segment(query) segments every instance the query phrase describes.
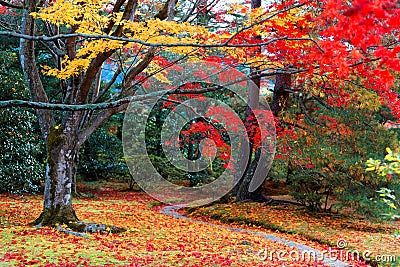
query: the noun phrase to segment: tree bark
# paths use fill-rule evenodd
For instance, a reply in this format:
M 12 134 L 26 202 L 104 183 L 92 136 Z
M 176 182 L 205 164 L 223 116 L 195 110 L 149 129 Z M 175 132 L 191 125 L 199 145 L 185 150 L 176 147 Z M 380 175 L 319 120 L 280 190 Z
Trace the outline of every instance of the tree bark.
M 57 226 L 57 228 L 68 233 L 78 234 L 65 229 L 61 225 L 66 225 L 74 231 L 81 232 L 119 233 L 127 230 L 125 228 L 102 224 L 81 222 L 78 218 L 72 206 L 72 185 L 76 176 L 79 157 L 79 149 L 82 143 L 77 134 L 77 116 L 76 112 L 71 112 L 63 126 L 59 125 L 51 128 L 47 140 L 47 164 L 44 195 L 44 206 L 41 214 L 32 224 L 39 226 Z
M 108 227 L 104 225 L 90 226 L 90 224 L 79 222 L 78 217 L 72 207 L 72 186 L 76 176 L 78 161 L 79 149 L 88 137 L 103 123 L 113 115 L 123 110 L 128 106 L 129 102 L 137 97 L 147 98 L 149 96 L 128 96 L 123 99 L 123 95 L 130 93 L 131 83 L 137 75 L 147 67 L 155 56 L 156 48 L 149 48 L 147 54 L 140 63 L 129 71 L 123 83 L 124 87 L 116 100 L 112 99 L 101 103 L 95 103 L 106 91 L 100 92 L 97 84 L 95 90 L 93 90 L 96 80 L 100 75 L 102 66 L 106 60 L 110 58 L 117 49 L 107 50 L 97 55 L 91 62 L 87 70 L 62 82 L 66 84 L 61 87 L 63 97 L 60 104 L 50 103 L 42 82 L 39 70 L 37 66 L 35 51 L 35 42 L 39 40 L 35 34 L 35 20 L 31 14 L 44 5 L 42 1 L 24 0 L 22 15 L 21 34 L 24 36 L 14 35 L 20 38 L 20 59 L 27 84 L 34 102 L 13 100 L 5 103 L 0 103 L 0 107 L 9 105 L 28 106 L 37 108 L 38 121 L 47 147 L 47 166 L 45 179 L 44 202 L 43 210 L 40 216 L 35 220 L 34 224 L 52 226 L 65 224 L 74 230 L 81 231 L 92 231 L 110 229 L 115 232 L 124 230 L 116 227 Z M 133 18 L 138 4 L 138 0 L 131 0 L 123 1 L 118 0 L 115 4 L 113 12 L 119 12 L 123 9 L 122 19 L 127 20 Z M 105 33 L 117 38 L 122 36 L 123 24 L 115 25 L 115 20 L 110 20 Z M 76 56 L 76 38 L 68 38 L 63 48 L 72 59 Z M 166 8 L 170 10 L 170 21 L 173 14 L 177 0 L 171 0 L 171 5 L 166 4 Z M 83 107 L 87 110 L 105 109 L 97 112 L 87 112 L 76 110 Z M 168 18 L 168 11 L 159 18 L 164 20 Z M 57 109 L 64 110 L 57 114 L 50 109 Z M 77 29 L 73 27 L 68 34 L 74 34 Z M 55 126 L 60 120 L 61 124 Z
M 254 159 L 252 160 L 253 153 L 250 154 L 248 159 L 241 159 L 239 160 L 247 162 L 246 170 L 240 180 L 235 190 L 236 192 L 236 200 L 239 201 L 264 201 L 266 198 L 262 196 L 261 190 L 261 186 L 252 192 L 249 191 L 249 187 L 255 171 L 259 162 L 259 155 L 260 151 L 256 149 Z M 256 77 L 251 79 L 256 86 L 250 86 L 248 94 L 248 104 L 246 112 L 246 127 L 249 129 L 257 122 L 248 120 L 252 114 L 252 109 L 259 109 L 259 98 L 261 83 L 261 77 Z M 261 7 L 261 0 L 251 0 L 251 8 L 254 9 Z M 255 66 L 256 67 L 251 67 L 250 72 L 252 73 L 256 73 L 259 71 L 259 67 Z M 255 39 L 261 43 L 261 36 L 256 36 Z M 256 52 L 257 54 L 261 54 L 261 47 L 259 47 Z M 253 151 L 253 147 L 250 142 L 250 151 Z
M 271 105 L 271 109 L 274 115 L 274 116 L 278 117 L 281 112 L 287 105 L 289 97 L 289 92 L 286 90 L 291 88 L 291 74 L 278 74 L 277 76 L 276 74 L 276 79 L 274 89 L 273 97 Z
M 29 89 L 33 101 L 38 102 L 43 102 L 47 103 L 49 102 L 41 80 L 37 66 L 35 54 L 35 42 L 32 40 L 27 40 L 21 37 L 20 42 L 20 49 L 19 53 L 21 64 L 24 74 L 24 78 Z M 36 11 L 36 0 L 24 0 L 24 8 L 22 15 L 21 33 L 32 36 L 35 36 L 35 21 L 31 14 L 31 13 Z M 42 135 L 46 139 L 49 132 L 50 128 L 54 123 L 53 115 L 51 110 L 43 110 L 37 109 L 37 114 L 38 120 Z
M 55 226 L 57 224 L 63 224 L 70 225 L 79 221 L 72 207 L 72 196 L 71 192 L 72 184 L 76 174 L 79 151 L 78 140 L 72 129 L 68 127 L 64 130 L 61 126 L 51 127 L 51 129 L 47 139 L 47 160 L 44 195 L 44 207 L 41 215 L 35 220 L 34 224 L 39 225 Z

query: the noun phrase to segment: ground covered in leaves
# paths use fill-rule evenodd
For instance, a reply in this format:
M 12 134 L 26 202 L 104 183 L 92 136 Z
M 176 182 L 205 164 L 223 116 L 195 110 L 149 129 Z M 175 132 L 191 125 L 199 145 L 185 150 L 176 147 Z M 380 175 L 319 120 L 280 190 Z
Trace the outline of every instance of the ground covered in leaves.
M 74 200 L 74 206 L 80 219 L 87 222 L 97 222 L 128 228 L 127 232 L 120 234 L 89 234 L 82 236 L 67 234 L 56 229 L 44 227 L 38 229 L 26 225 L 39 215 L 42 208 L 42 196 L 27 195 L 27 196 L 0 195 L 0 266 L 284 266 L 324 266 L 322 262 L 298 260 L 283 262 L 274 257 L 266 259 L 262 258 L 260 251 L 285 251 L 289 253 L 295 249 L 277 242 L 273 242 L 251 232 L 240 232 L 213 225 L 201 224 L 192 221 L 174 218 L 160 213 L 161 205 L 142 192 L 125 192 L 108 184 L 103 184 L 86 193 L 87 197 Z M 321 250 L 329 249 L 328 245 L 309 240 L 310 236 L 317 236 L 318 227 L 321 231 L 321 240 L 335 240 L 343 236 L 351 245 L 364 244 L 360 249 L 376 247 L 374 251 L 394 252 L 399 246 L 399 239 L 391 229 L 381 229 L 377 232 L 331 225 L 333 229 L 326 232 L 321 230 L 328 229 L 328 225 L 323 225 L 319 220 L 299 214 L 296 218 L 296 213 L 292 210 L 283 210 L 272 214 L 268 207 L 255 204 L 215 206 L 197 210 L 197 218 L 208 219 L 203 215 L 211 215 L 207 210 L 221 212 L 221 208 L 234 217 L 241 213 L 249 219 L 256 221 L 255 214 L 262 215 L 264 219 L 274 217 L 274 223 L 281 227 L 290 227 L 301 230 L 298 235 L 278 232 L 260 226 L 248 225 L 247 228 L 265 232 Z M 354 266 L 369 266 L 359 260 L 348 260 Z M 303 233 L 307 231 L 301 223 L 303 218 L 311 231 L 309 237 Z
M 303 207 L 288 204 L 280 205 L 266 205 L 262 203 L 231 203 L 227 204 L 217 204 L 212 206 L 187 209 L 185 215 L 195 218 L 232 225 L 242 226 L 245 225 L 249 228 L 274 230 L 281 233 L 287 233 L 302 237 L 332 247 L 342 246 L 349 250 L 361 252 L 369 251 L 371 260 L 377 265 L 382 266 L 400 266 L 400 222 L 372 222 L 349 216 L 325 213 L 313 213 L 309 212 Z

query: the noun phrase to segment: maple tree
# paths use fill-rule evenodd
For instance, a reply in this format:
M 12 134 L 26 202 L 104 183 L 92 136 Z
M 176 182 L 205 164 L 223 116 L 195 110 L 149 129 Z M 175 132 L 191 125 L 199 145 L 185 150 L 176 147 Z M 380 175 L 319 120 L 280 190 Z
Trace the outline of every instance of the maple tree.
M 273 3 L 263 8 L 246 4 L 210 5 L 205 1 L 196 2 L 119 0 L 112 2 L 94 0 L 88 1 L 69 1 L 39 2 L 28 0 L 24 2 L 1 0 L 2 16 L 16 10 L 21 16 L 21 24 L 10 25 L 3 21 L 0 35 L 20 38 L 20 57 L 27 85 L 31 93 L 32 101 L 11 100 L 0 103 L 1 107 L 20 106 L 36 108 L 40 126 L 47 148 L 48 158 L 43 212 L 35 223 L 45 225 L 67 223 L 72 226 L 78 219 L 72 207 L 71 187 L 75 177 L 79 149 L 91 133 L 114 114 L 124 110 L 130 101 L 139 101 L 151 95 L 134 95 L 137 88 L 149 75 L 164 80 L 163 69 L 182 60 L 192 61 L 206 60 L 243 68 L 251 68 L 250 78 L 276 76 L 276 81 L 272 109 L 277 116 L 286 105 L 289 92 L 296 95 L 305 94 L 317 97 L 324 103 L 334 106 L 342 106 L 354 99 L 362 99 L 361 95 L 347 93 L 345 84 L 352 82 L 358 87 L 376 91 L 380 98 L 391 107 L 394 115 L 400 116 L 400 107 L 397 95 L 391 89 L 394 79 L 393 72 L 399 71 L 398 46 L 399 11 L 397 2 L 382 0 L 357 0 L 349 2 L 332 0 L 318 1 L 288 1 Z M 60 94 L 59 103 L 50 102 L 43 80 L 43 73 L 59 79 Z M 39 44 L 43 45 L 54 61 L 52 66 L 38 66 L 37 61 L 38 57 L 35 48 Z M 198 11 L 205 9 L 212 15 L 207 22 L 207 27 L 198 22 Z M 111 79 L 103 82 L 102 73 L 104 64 L 114 67 Z
M 261 187 L 259 186 L 255 191 L 251 192 L 249 191 L 250 182 L 255 171 L 255 167 L 260 163 L 259 153 L 262 151 L 255 151 L 256 158 L 252 162 L 252 155 L 250 154 L 248 159 L 243 158 L 240 160 L 247 162 L 246 171 L 243 176 L 244 177 L 239 177 L 239 181 L 235 191 L 238 201 L 251 199 L 260 201 L 265 199 L 261 193 Z M 259 97 L 260 93 L 261 81 L 260 77 L 256 77 L 252 79 L 256 86 L 249 88 L 248 96 L 248 100 L 249 104 L 246 111 L 246 127 L 249 129 L 256 126 L 256 121 L 253 113 L 251 107 L 255 109 L 259 108 Z M 253 13 L 262 6 L 261 0 L 252 0 L 250 8 Z M 250 137 L 253 139 L 250 146 L 250 150 L 259 150 L 255 144 L 255 134 L 250 132 Z M 255 73 L 259 70 L 259 66 L 255 66 L 250 69 L 251 72 Z M 255 36 L 252 38 L 259 42 L 263 39 L 262 38 L 259 34 Z M 261 54 L 262 50 L 261 47 L 257 47 L 257 49 L 253 55 Z

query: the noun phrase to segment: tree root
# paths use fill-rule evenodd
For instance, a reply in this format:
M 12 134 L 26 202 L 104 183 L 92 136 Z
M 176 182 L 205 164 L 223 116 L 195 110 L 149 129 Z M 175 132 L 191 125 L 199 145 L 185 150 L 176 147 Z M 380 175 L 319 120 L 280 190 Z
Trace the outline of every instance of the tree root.
M 54 226 L 56 229 L 65 233 L 77 236 L 85 237 L 88 238 L 88 235 L 85 233 L 95 233 L 108 234 L 113 233 L 113 234 L 125 232 L 126 230 L 125 228 L 103 224 L 92 223 L 76 222 L 69 222 L 65 224 L 70 230 L 67 229 L 59 225 Z M 39 228 L 43 226 L 42 224 L 38 224 L 33 226 L 36 228 Z
M 252 199 L 250 198 L 238 201 L 239 203 L 256 202 L 262 203 L 266 203 L 265 205 L 271 204 L 274 200 L 273 199 L 266 196 L 262 194 L 260 194 L 256 199 Z
M 84 233 L 77 232 L 68 230 L 60 226 L 57 226 L 56 229 L 60 231 L 64 232 L 68 234 L 82 237 L 88 238 L 88 235 Z
M 75 222 L 67 224 L 68 227 L 74 231 L 86 233 L 97 233 L 97 232 L 102 234 L 117 233 L 121 233 L 126 231 L 126 229 L 122 227 L 120 227 L 104 224 L 90 223 L 78 222 Z
M 266 205 L 283 204 L 287 204 L 299 206 L 304 206 L 306 205 L 297 202 L 286 200 L 278 200 L 268 197 L 264 195 L 261 195 L 261 197 L 256 199 L 257 200 L 251 199 L 247 199 L 239 201 L 238 201 L 239 203 L 256 202 L 263 203 L 263 205 L 268 206 Z
M 272 201 L 268 203 L 265 203 L 265 205 L 282 204 L 287 204 L 299 206 L 304 206 L 306 205 L 297 202 L 286 200 L 278 200 L 272 199 Z
M 117 233 L 121 233 L 126 231 L 126 228 L 104 224 L 90 223 L 86 223 L 79 220 L 76 215 L 74 210 L 70 207 L 63 207 L 65 208 L 48 209 L 44 209 L 40 216 L 33 222 L 30 224 L 38 228 L 42 226 L 49 226 L 54 227 L 63 232 L 79 236 L 78 233 L 100 233 L 104 234 Z M 65 229 L 64 226 L 66 226 L 70 229 Z

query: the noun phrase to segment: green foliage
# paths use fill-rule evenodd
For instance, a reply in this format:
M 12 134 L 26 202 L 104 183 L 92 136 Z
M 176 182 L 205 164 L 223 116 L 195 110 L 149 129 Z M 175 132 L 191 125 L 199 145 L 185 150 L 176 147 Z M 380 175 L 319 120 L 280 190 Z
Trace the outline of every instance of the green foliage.
M 108 122 L 104 124 L 91 135 L 82 147 L 80 153 L 80 160 L 78 168 L 78 173 L 82 176 L 84 180 L 90 181 L 104 179 L 113 176 L 119 176 L 124 177 L 129 176 L 129 171 L 124 160 L 123 155 L 121 139 L 122 114 L 117 114 L 111 118 Z
M 366 164 L 367 166 L 366 171 L 374 171 L 381 176 L 385 177 L 389 175 L 389 177 L 394 174 L 400 174 L 400 154 L 396 153 L 393 152 L 390 148 L 386 148 L 386 152 L 388 153 L 385 157 L 383 162 L 379 160 L 375 160 L 371 158 L 367 160 Z
M 171 164 L 168 159 L 164 157 L 160 157 L 153 155 L 149 155 L 150 160 L 157 171 L 160 175 L 171 182 L 184 181 L 187 179 L 186 175 L 187 175 L 186 171 L 180 169 Z
M 45 158 L 43 146 L 36 127 L 36 116 L 31 111 L 24 109 L 9 108 L 0 110 L 0 145 L 2 149 L 0 156 L 0 190 L 18 194 L 27 192 L 38 191 L 40 187 L 40 183 L 44 177 L 44 167 L 43 158 Z M 25 86 L 18 61 L 17 53 L 6 51 L 0 52 L 0 100 L 21 99 L 29 99 L 29 93 Z
M 373 175 L 365 170 L 364 163 L 370 157 L 383 157 L 382 147 L 398 147 L 397 134 L 383 127 L 374 116 L 371 116 L 368 110 L 360 108 L 328 108 L 314 102 L 305 104 L 313 111 L 309 113 L 313 120 L 303 115 L 301 109 L 291 108 L 286 116 L 291 118 L 295 117 L 300 118 L 301 128 L 296 128 L 287 136 L 280 140 L 281 144 L 277 146 L 279 151 L 271 174 L 277 177 L 285 177 L 292 195 L 299 201 L 307 205 L 312 210 L 328 209 L 332 207 L 328 200 L 335 199 L 336 208 L 344 207 L 353 209 L 366 216 L 379 216 L 376 205 L 371 204 L 370 198 L 375 196 L 377 190 L 382 187 L 386 187 L 395 181 L 386 178 Z
M 386 213 L 382 213 L 383 217 L 391 220 L 398 219 L 400 218 L 400 216 L 398 210 L 399 205 L 400 207 L 399 200 L 396 198 L 395 191 L 387 188 L 382 188 L 376 192 L 379 193 L 379 194 L 381 202 L 382 202 L 386 205 L 386 209 L 389 211 Z
M 398 178 L 398 174 L 400 174 L 400 154 L 393 152 L 390 148 L 386 148 L 387 155 L 385 156 L 384 161 L 379 160 L 375 160 L 371 158 L 366 162 L 366 171 L 373 171 L 381 177 L 385 177 L 390 180 L 394 180 L 389 184 L 393 187 L 397 187 L 396 190 L 383 187 L 376 191 L 379 195 L 379 201 L 384 204 L 385 208 L 385 212 L 381 213 L 381 216 L 385 219 L 389 219 L 391 220 L 400 218 L 398 210 L 400 203 L 398 198 L 396 198 L 400 191 L 400 184 Z M 376 203 L 376 199 L 374 202 Z

